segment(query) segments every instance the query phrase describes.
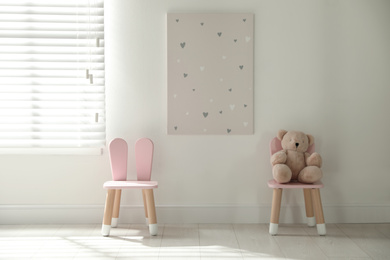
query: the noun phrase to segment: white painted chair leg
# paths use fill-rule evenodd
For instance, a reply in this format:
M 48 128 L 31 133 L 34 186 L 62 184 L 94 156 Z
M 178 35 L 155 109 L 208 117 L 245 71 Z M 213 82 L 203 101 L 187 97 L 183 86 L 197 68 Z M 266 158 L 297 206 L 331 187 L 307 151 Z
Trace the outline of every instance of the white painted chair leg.
M 112 218 L 111 224 L 112 225 L 110 226 L 114 228 L 118 226 L 118 218 Z
M 150 235 L 155 236 L 157 235 L 158 231 L 158 224 L 149 224 L 149 229 Z
M 145 218 L 145 222 L 147 226 L 149 225 L 149 221 L 148 218 Z
M 110 231 L 111 227 L 111 225 L 108 225 L 102 224 L 102 228 L 101 232 L 103 236 L 109 236 Z
M 278 233 L 278 224 L 272 223 L 270 223 L 269 229 L 269 233 L 274 236 L 275 235 Z
M 319 235 L 322 236 L 326 235 L 326 228 L 325 223 L 321 224 L 317 224 L 317 230 Z
M 316 226 L 316 221 L 315 217 L 308 217 L 307 220 L 307 224 L 309 227 L 313 227 Z

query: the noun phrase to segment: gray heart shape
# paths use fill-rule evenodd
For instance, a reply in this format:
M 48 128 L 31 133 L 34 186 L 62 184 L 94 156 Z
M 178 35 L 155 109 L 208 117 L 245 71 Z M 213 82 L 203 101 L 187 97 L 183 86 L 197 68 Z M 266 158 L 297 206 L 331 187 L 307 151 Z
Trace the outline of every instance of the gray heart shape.
M 243 65 L 241 65 L 238 67 L 242 70 L 243 69 Z
M 222 33 L 223 32 L 219 32 L 217 33 L 220 38 L 222 34 Z
M 180 46 L 183 48 L 184 48 L 186 43 L 184 42 L 179 44 L 181 45 Z
M 206 118 L 208 116 L 208 112 L 203 112 L 203 116 Z
M 227 129 L 227 133 L 230 133 L 231 131 L 231 129 Z
M 185 79 L 188 75 L 189 74 L 184 73 L 184 77 Z

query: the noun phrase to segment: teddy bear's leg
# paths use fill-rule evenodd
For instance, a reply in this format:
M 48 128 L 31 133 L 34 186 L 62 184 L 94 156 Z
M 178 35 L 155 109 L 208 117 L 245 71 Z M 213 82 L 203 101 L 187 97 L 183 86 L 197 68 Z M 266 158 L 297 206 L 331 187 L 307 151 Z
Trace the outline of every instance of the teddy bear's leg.
M 301 170 L 301 171 L 298 176 L 298 181 L 304 183 L 309 183 L 307 184 L 313 183 L 321 179 L 322 177 L 322 170 L 316 166 L 308 166 Z
M 290 182 L 292 175 L 292 173 L 290 169 L 287 165 L 283 164 L 277 164 L 273 166 L 273 176 L 275 180 L 279 183 L 286 183 Z

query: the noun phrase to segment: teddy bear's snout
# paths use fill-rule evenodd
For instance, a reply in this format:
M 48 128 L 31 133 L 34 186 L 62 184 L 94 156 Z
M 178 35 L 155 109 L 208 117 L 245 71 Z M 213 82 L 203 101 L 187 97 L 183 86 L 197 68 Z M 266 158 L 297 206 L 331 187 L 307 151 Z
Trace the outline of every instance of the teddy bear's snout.
M 296 148 L 298 148 L 299 144 L 300 143 L 295 143 Z

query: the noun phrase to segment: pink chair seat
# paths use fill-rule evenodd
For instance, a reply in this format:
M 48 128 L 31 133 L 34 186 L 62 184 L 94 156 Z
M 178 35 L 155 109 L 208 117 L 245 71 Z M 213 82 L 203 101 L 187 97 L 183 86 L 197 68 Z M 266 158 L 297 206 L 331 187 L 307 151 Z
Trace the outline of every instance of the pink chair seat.
M 298 182 L 291 182 L 283 184 L 277 182 L 273 179 L 272 179 L 268 181 L 268 187 L 273 188 L 288 189 L 301 188 L 306 189 L 323 188 L 324 186 L 322 182 L 320 181 L 316 182 L 312 184 L 306 184 Z
M 158 188 L 158 182 L 156 181 L 108 181 L 104 183 L 103 188 L 106 189 L 151 189 Z

